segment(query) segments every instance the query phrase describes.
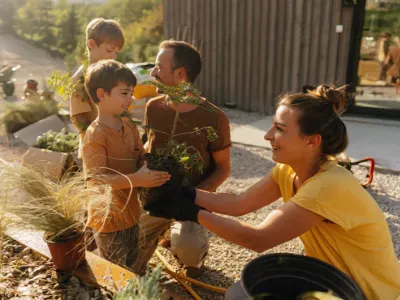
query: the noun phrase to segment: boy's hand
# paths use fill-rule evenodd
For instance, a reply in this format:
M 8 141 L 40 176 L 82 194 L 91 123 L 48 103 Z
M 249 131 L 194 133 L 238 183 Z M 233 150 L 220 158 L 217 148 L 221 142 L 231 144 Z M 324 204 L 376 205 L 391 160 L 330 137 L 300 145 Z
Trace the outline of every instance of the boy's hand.
M 137 187 L 157 187 L 162 185 L 166 183 L 170 178 L 171 177 L 169 173 L 161 171 L 154 171 L 147 168 L 147 164 L 145 161 L 145 163 L 142 168 L 140 168 L 135 174 L 134 172 L 133 184 Z

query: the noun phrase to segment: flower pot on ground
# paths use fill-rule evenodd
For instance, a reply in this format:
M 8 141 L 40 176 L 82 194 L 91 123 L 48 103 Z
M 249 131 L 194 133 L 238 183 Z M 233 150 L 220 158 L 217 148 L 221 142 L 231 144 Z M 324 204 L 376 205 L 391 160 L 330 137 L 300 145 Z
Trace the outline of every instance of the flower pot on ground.
M 71 270 L 79 265 L 82 261 L 85 247 L 83 235 L 87 203 L 94 200 L 106 203 L 110 195 L 97 187 L 88 187 L 83 174 L 76 175 L 69 178 L 64 178 L 57 182 L 52 181 L 32 169 L 16 163 L 9 163 L 0 159 L 0 205 L 8 215 L 16 216 L 10 219 L 10 226 L 25 227 L 31 227 L 46 232 L 45 237 L 57 268 L 67 270 Z M 63 248 L 64 254 L 60 254 L 59 250 L 54 250 L 60 242 L 64 243 Z M 76 259 L 72 263 L 71 259 Z
M 330 291 L 334 295 L 344 300 L 364 300 L 366 299 L 360 287 L 349 277 L 341 271 L 329 264 L 314 258 L 301 255 L 287 254 L 268 254 L 257 258 L 247 264 L 242 273 L 241 277 L 245 293 L 248 299 L 300 299 L 305 294 L 311 292 L 326 292 Z
M 75 269 L 84 262 L 86 257 L 85 254 L 86 248 L 84 231 L 84 224 L 82 224 L 74 229 L 72 229 L 58 236 L 53 233 L 49 232 L 44 232 L 44 239 L 47 244 L 51 254 L 52 260 L 56 269 L 62 271 L 71 271 Z

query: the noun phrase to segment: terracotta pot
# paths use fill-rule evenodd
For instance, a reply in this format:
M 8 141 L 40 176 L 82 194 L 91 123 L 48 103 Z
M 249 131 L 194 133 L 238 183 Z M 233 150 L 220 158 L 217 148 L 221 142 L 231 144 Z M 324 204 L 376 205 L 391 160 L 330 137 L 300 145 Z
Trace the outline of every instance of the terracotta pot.
M 51 240 L 52 235 L 49 233 L 44 233 L 44 238 L 49 248 L 53 262 L 57 270 L 64 271 L 71 271 L 75 269 L 85 261 L 85 252 L 86 248 L 84 234 L 84 230 L 73 234 L 68 238 L 61 241 L 55 241 L 57 242 Z

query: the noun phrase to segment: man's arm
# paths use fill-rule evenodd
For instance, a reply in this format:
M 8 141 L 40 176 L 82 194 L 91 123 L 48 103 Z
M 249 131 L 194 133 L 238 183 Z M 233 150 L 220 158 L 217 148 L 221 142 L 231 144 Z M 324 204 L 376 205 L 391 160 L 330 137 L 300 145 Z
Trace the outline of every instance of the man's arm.
M 386 58 L 384 62 L 385 65 L 389 65 L 391 58 L 391 53 L 389 52 L 386 56 Z
M 212 157 L 215 163 L 215 169 L 213 173 L 208 177 L 201 182 L 196 188 L 208 191 L 215 191 L 230 175 L 230 147 L 226 147 L 225 149 L 215 152 L 212 152 Z
M 90 123 L 88 119 L 87 113 L 80 113 L 71 117 L 71 119 L 73 123 L 79 131 L 81 133 L 86 131 L 86 130 L 90 125 Z

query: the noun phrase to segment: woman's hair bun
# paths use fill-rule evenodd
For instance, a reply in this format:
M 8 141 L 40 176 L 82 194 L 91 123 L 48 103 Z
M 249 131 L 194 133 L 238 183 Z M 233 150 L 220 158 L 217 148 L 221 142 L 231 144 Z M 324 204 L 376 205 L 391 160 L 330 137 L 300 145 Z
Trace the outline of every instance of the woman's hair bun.
M 346 109 L 347 105 L 348 87 L 347 85 L 340 87 L 336 87 L 332 85 L 323 84 L 318 86 L 315 90 L 310 91 L 310 93 L 319 98 L 322 99 L 333 106 L 334 111 L 339 115 L 343 113 Z

